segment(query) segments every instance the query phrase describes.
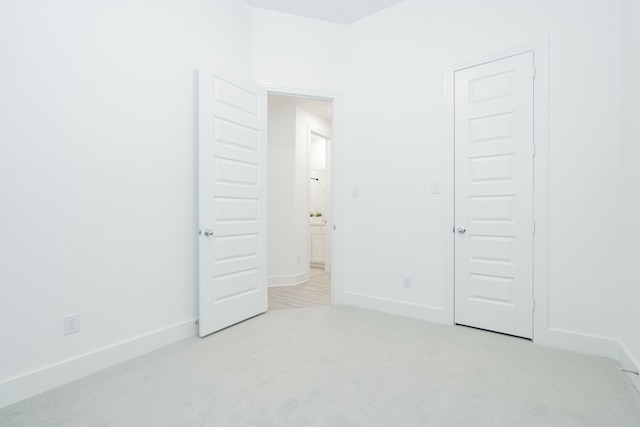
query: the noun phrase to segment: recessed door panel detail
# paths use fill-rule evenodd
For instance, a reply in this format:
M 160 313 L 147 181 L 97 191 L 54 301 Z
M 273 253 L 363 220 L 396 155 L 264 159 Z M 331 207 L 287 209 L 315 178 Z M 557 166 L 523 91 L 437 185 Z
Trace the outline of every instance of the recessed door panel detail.
M 469 198 L 469 222 L 475 222 L 479 221 L 486 222 L 515 222 L 514 211 L 515 195 L 506 195 L 504 196 L 473 196 Z
M 219 303 L 232 298 L 236 298 L 244 295 L 248 293 L 257 291 L 258 287 L 258 268 L 215 277 L 215 282 L 214 286 L 215 292 L 215 302 Z
M 514 180 L 515 164 L 515 154 L 504 154 L 500 155 L 474 158 L 469 159 L 470 167 L 470 182 L 475 183 L 505 181 L 510 181 Z
M 241 87 L 223 79 L 216 77 L 214 81 L 215 87 L 214 86 L 215 102 L 235 110 L 241 111 L 253 117 L 259 117 L 259 111 L 260 101 L 259 96 Z
M 256 130 L 249 127 L 237 124 L 230 121 L 219 118 L 214 118 L 214 139 L 216 143 L 227 145 L 238 148 L 246 149 L 257 153 L 258 147 L 259 134 Z
M 257 164 L 230 159 L 217 157 L 214 157 L 214 182 L 219 184 L 221 183 L 228 184 L 251 187 L 258 187 L 259 172 L 259 168 Z
M 510 96 L 513 91 L 513 73 L 512 71 L 494 75 L 481 77 L 470 81 L 469 84 L 469 95 L 470 104 L 495 100 L 503 97 Z
M 473 261 L 485 261 L 507 263 L 513 264 L 513 246 L 512 248 L 513 237 L 483 236 L 470 236 L 470 259 Z
M 512 305 L 512 289 L 514 278 L 484 275 L 472 274 L 469 277 L 469 299 L 480 300 L 484 302 L 504 304 Z
M 214 219 L 215 223 L 222 223 L 253 222 L 258 220 L 259 204 L 257 199 L 234 198 L 220 197 L 216 197 L 214 200 Z
M 514 139 L 515 116 L 513 112 L 502 114 L 476 118 L 470 120 L 470 130 L 469 134 L 471 143 L 478 143 L 495 142 Z
M 214 262 L 217 263 L 234 261 L 258 256 L 258 251 L 259 243 L 257 234 L 248 235 L 228 236 L 215 238 L 214 255 Z

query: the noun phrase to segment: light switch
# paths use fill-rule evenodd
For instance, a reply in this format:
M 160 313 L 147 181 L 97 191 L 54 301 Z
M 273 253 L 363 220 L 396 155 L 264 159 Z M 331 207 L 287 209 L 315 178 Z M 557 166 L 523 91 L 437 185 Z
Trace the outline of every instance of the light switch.
M 440 182 L 438 181 L 432 181 L 431 184 L 431 193 L 434 194 L 440 194 Z
M 357 187 L 352 187 L 352 197 L 359 197 L 359 188 Z

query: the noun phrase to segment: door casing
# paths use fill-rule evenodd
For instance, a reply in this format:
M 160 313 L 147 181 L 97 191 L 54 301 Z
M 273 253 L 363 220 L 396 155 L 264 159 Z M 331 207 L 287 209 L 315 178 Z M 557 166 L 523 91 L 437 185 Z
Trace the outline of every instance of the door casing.
M 534 83 L 534 143 L 535 147 L 534 168 L 533 216 L 535 225 L 533 258 L 533 281 L 535 308 L 533 315 L 533 342 L 542 342 L 550 329 L 548 317 L 548 221 L 549 176 L 548 171 L 549 131 L 548 58 L 549 42 L 547 37 L 539 40 L 496 52 L 454 63 L 445 70 L 446 91 L 445 100 L 445 138 L 443 150 L 443 246 L 444 259 L 443 264 L 443 323 L 454 325 L 455 266 L 454 261 L 454 216 L 455 212 L 454 199 L 455 184 L 454 169 L 454 118 L 455 72 L 527 52 L 533 52 L 536 72 Z

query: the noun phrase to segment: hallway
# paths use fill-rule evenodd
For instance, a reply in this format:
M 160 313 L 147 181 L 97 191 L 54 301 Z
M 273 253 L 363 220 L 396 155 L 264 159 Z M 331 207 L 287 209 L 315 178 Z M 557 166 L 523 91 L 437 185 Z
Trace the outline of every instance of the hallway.
M 268 310 L 277 310 L 295 308 L 327 306 L 331 304 L 331 273 L 325 273 L 323 269 L 317 268 L 311 268 L 310 275 L 310 279 L 306 282 L 298 285 L 286 286 L 270 287 L 268 291 Z

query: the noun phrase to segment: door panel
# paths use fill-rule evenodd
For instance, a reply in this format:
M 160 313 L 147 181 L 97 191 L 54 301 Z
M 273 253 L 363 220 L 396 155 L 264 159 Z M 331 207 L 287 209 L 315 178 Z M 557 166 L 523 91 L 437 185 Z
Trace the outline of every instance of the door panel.
M 531 338 L 533 329 L 533 56 L 531 52 L 455 72 L 455 323 Z
M 199 335 L 204 336 L 261 313 L 267 310 L 266 257 L 266 92 L 254 84 L 233 82 L 207 70 L 202 70 L 199 76 L 199 220 L 200 224 Z

